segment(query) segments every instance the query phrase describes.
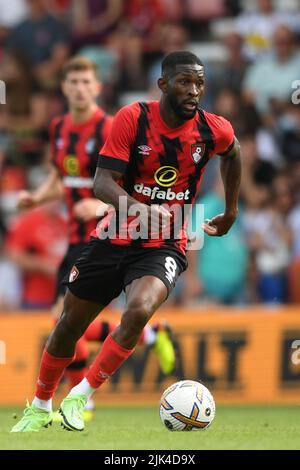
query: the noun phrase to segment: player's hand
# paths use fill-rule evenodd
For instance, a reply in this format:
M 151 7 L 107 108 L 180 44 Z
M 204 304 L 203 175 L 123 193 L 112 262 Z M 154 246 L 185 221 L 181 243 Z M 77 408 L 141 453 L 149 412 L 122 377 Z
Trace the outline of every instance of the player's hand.
M 91 198 L 84 198 L 76 203 L 73 208 L 75 217 L 79 220 L 83 222 L 87 222 L 96 218 L 100 216 L 104 213 L 107 208 L 107 205 L 97 199 Z
M 17 209 L 20 210 L 30 209 L 36 207 L 38 203 L 34 194 L 28 191 L 25 190 L 20 192 L 18 197 L 17 204 Z
M 166 208 L 161 205 L 158 205 L 154 204 L 150 206 L 149 205 L 148 214 L 148 226 L 150 231 L 150 228 L 153 233 L 159 232 L 165 229 L 169 226 L 172 215 Z
M 207 219 L 203 225 L 202 226 L 203 229 L 205 233 L 211 236 L 222 236 L 228 233 L 228 232 L 236 220 L 237 214 L 220 214 L 218 215 L 212 219 Z

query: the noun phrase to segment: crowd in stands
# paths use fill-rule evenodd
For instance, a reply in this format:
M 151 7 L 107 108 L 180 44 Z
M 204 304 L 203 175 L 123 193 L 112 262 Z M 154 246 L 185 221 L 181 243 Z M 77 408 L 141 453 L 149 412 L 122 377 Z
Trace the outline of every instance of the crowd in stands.
M 300 88 L 300 0 L 38 0 L 0 0 L 0 79 L 6 83 L 6 104 L 0 104 L 0 310 L 48 308 L 53 300 L 56 269 L 67 245 L 67 226 L 63 206 L 53 204 L 29 213 L 17 213 L 16 202 L 20 189 L 35 189 L 46 175 L 49 163 L 48 126 L 51 118 L 65 111 L 65 103 L 60 91 L 61 68 L 67 59 L 75 54 L 84 55 L 96 61 L 103 84 L 101 105 L 113 115 L 127 100 L 157 99 L 159 95 L 156 83 L 160 73 L 161 57 L 175 50 L 191 50 L 199 54 L 205 65 L 206 79 L 206 94 L 202 104 L 205 109 L 222 115 L 231 121 L 242 148 L 243 176 L 238 220 L 229 234 L 221 238 L 204 237 L 204 249 L 188 253 L 190 268 L 180 280 L 172 301 L 184 304 L 218 303 L 229 305 L 300 303 Z M 223 211 L 223 191 L 218 170 L 218 157 L 208 164 L 198 203 L 204 204 L 204 218 L 209 218 Z

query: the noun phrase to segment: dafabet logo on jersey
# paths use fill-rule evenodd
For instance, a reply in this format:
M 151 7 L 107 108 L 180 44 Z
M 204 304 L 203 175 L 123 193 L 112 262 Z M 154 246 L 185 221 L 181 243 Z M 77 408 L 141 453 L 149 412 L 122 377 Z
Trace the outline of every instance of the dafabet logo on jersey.
M 156 171 L 154 175 L 154 178 L 157 184 L 158 184 L 162 187 L 170 187 L 175 184 L 178 178 L 178 170 L 175 168 L 171 166 L 163 166 Z
M 188 189 L 183 192 L 178 192 L 172 191 L 170 187 L 174 185 L 177 181 L 179 175 L 179 171 L 175 168 L 171 166 L 163 166 L 156 171 L 154 175 L 155 182 L 159 185 L 154 187 L 149 187 L 141 183 L 135 185 L 134 188 L 136 192 L 148 197 L 152 200 L 158 199 L 159 200 L 168 200 L 166 201 L 179 200 L 177 201 L 185 200 L 185 201 L 189 200 L 190 192 Z M 163 188 L 169 188 L 166 190 Z

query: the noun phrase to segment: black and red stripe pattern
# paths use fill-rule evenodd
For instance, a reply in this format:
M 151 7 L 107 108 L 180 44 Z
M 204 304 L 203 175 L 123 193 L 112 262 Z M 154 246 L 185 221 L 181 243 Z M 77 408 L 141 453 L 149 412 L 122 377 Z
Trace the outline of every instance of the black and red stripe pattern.
M 159 102 L 154 101 L 143 103 L 135 103 L 121 109 L 115 118 L 111 133 L 100 153 L 98 166 L 119 171 L 124 174 L 119 183 L 126 191 L 138 201 L 147 204 L 166 204 L 170 207 L 175 203 L 182 208 L 186 205 L 191 205 L 195 202 L 206 164 L 213 155 L 224 153 L 230 146 L 234 139 L 233 129 L 228 121 L 223 118 L 199 109 L 194 118 L 186 122 L 178 128 L 172 129 L 167 126 L 160 115 Z M 187 241 L 186 232 L 187 218 L 181 220 L 179 232 L 175 234 L 173 225 L 170 238 L 132 240 L 128 231 L 128 224 L 132 225 L 132 218 L 124 222 L 115 236 L 110 241 L 116 244 L 138 244 L 143 247 L 159 247 L 171 244 L 184 253 Z M 106 230 L 111 220 L 109 216 L 98 226 L 97 235 L 101 237 L 102 230 Z
M 97 222 L 96 218 L 86 223 L 81 222 L 74 216 L 74 204 L 84 198 L 93 198 L 93 180 L 97 164 L 99 150 L 103 145 L 111 128 L 112 118 L 108 116 L 98 107 L 92 117 L 86 122 L 79 124 L 73 124 L 71 115 L 67 114 L 53 120 L 50 126 L 50 140 L 52 152 L 52 161 L 59 171 L 64 183 L 65 191 L 65 196 L 69 217 L 69 240 L 70 244 L 76 244 L 87 242 L 90 237 L 90 233 L 95 227 Z

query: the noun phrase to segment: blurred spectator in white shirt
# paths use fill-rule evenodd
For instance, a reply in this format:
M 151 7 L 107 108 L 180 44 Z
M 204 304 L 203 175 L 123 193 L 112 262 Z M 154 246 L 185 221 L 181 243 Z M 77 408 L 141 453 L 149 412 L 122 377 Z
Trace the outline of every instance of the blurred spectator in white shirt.
M 296 46 L 295 38 L 293 32 L 285 26 L 281 26 L 276 29 L 274 36 L 274 50 L 271 55 L 262 59 L 258 60 L 247 70 L 243 86 L 244 92 L 244 99 L 249 103 L 254 103 L 257 109 L 266 119 L 275 111 L 277 117 L 283 102 L 284 106 L 286 102 L 291 99 L 292 91 L 292 83 L 299 77 L 300 67 L 300 54 Z
M 294 18 L 291 12 L 276 11 L 273 0 L 257 0 L 257 8 L 253 11 L 245 11 L 236 19 L 236 31 L 244 37 L 245 41 L 245 52 L 248 58 L 253 59 L 260 55 L 270 51 L 272 44 L 272 38 L 276 29 L 280 25 L 285 25 L 291 28 L 294 26 Z

